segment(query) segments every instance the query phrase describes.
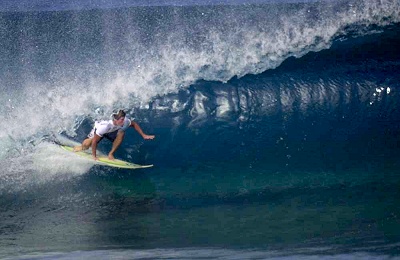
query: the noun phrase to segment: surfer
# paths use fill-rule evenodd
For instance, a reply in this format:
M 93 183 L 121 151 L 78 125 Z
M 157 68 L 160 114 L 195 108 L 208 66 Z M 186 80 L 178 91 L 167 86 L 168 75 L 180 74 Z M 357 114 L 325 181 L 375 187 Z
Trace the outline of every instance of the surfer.
M 154 135 L 149 135 L 145 134 L 137 123 L 130 119 L 126 118 L 126 114 L 124 110 L 119 110 L 118 113 L 113 113 L 111 116 L 111 120 L 96 121 L 94 127 L 91 131 L 87 137 L 80 146 L 75 146 L 74 149 L 75 152 L 89 149 L 90 146 L 92 149 L 92 155 L 94 160 L 98 160 L 96 153 L 97 148 L 97 144 L 104 138 L 105 138 L 113 142 L 112 147 L 108 155 L 109 160 L 114 160 L 114 154 L 122 142 L 126 131 L 129 127 L 133 127 L 143 138 L 147 140 L 156 138 Z

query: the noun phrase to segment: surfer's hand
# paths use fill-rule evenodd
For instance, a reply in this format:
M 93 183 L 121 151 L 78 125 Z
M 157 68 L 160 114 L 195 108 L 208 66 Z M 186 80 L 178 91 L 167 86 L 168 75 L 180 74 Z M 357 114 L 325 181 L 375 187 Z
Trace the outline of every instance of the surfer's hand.
M 108 155 L 108 159 L 111 160 L 115 160 L 115 157 L 113 156 L 114 155 L 109 153 Z
M 150 140 L 155 138 L 155 136 L 153 135 L 143 135 L 143 138 L 147 140 Z

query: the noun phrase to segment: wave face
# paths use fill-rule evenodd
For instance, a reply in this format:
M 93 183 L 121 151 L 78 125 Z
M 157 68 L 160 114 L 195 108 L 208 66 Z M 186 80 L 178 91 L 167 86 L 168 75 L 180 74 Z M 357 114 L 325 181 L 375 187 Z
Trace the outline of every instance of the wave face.
M 182 5 L 178 2 L 156 2 L 149 6 L 141 3 L 87 6 L 77 1 L 55 7 L 37 2 L 31 6 L 5 2 L 0 6 L 0 83 L 1 97 L 0 116 L 3 126 L 0 136 L 0 213 L 0 256 L 62 256 L 58 252 L 68 252 L 65 257 L 97 255 L 123 257 L 134 254 L 156 258 L 174 252 L 183 258 L 197 255 L 206 258 L 240 255 L 244 258 L 263 258 L 284 257 L 296 259 L 311 255 L 323 258 L 335 255 L 341 258 L 398 256 L 399 230 L 399 126 L 400 4 L 396 1 L 361 1 L 351 1 L 221 2 L 217 4 Z M 98 167 L 64 152 L 49 141 L 55 136 L 80 142 L 90 130 L 95 119 L 107 118 L 117 108 L 124 108 L 141 126 L 145 132 L 157 135 L 154 141 L 144 141 L 130 129 L 116 157 L 144 164 L 155 164 L 154 168 L 132 172 Z M 105 153 L 111 148 L 104 140 L 98 148 Z
M 400 54 L 392 48 L 398 43 L 397 28 L 387 27 L 382 33 L 334 42 L 330 49 L 308 54 L 299 59 L 289 58 L 279 68 L 255 75 L 249 75 L 239 79 L 235 78 L 224 84 L 217 82 L 202 81 L 194 84 L 188 89 L 156 99 L 150 104 L 154 126 L 165 124 L 167 128 L 173 130 L 171 145 L 180 145 L 185 147 L 169 154 L 163 151 L 160 157 L 171 156 L 168 162 L 178 155 L 189 159 L 209 161 L 241 157 L 248 163 L 259 158 L 279 168 L 292 165 L 296 168 L 316 168 L 315 161 L 320 164 L 321 169 L 330 169 L 338 167 L 337 163 L 354 165 L 359 163 L 363 165 L 367 157 L 392 157 L 396 145 L 398 126 L 398 92 L 397 60 Z M 183 151 L 192 150 L 196 156 Z M 309 165 L 310 155 L 315 163 Z M 357 158 L 350 158 L 349 154 Z

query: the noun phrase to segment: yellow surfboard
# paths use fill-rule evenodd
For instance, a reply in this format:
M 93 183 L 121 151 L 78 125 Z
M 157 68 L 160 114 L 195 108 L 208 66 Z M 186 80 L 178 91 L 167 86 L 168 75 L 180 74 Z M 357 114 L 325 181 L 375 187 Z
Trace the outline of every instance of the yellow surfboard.
M 98 159 L 97 163 L 102 165 L 119 168 L 128 169 L 139 169 L 152 167 L 154 165 L 141 165 L 132 163 L 117 159 L 113 160 L 108 159 L 108 157 L 103 155 L 98 155 Z M 90 160 L 93 160 L 92 155 L 93 154 L 84 151 L 74 152 L 72 147 L 60 144 L 59 146 L 63 149 L 67 151 L 72 152 L 75 154 Z

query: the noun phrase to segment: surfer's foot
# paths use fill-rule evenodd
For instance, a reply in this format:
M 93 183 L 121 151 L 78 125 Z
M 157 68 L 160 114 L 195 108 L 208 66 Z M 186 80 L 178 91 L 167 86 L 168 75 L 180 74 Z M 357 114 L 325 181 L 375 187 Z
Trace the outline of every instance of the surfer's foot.
M 113 154 L 108 154 L 108 159 L 111 160 L 115 160 L 115 156 L 114 158 Z
M 74 152 L 78 152 L 83 150 L 83 147 L 81 146 L 75 146 L 73 149 Z

